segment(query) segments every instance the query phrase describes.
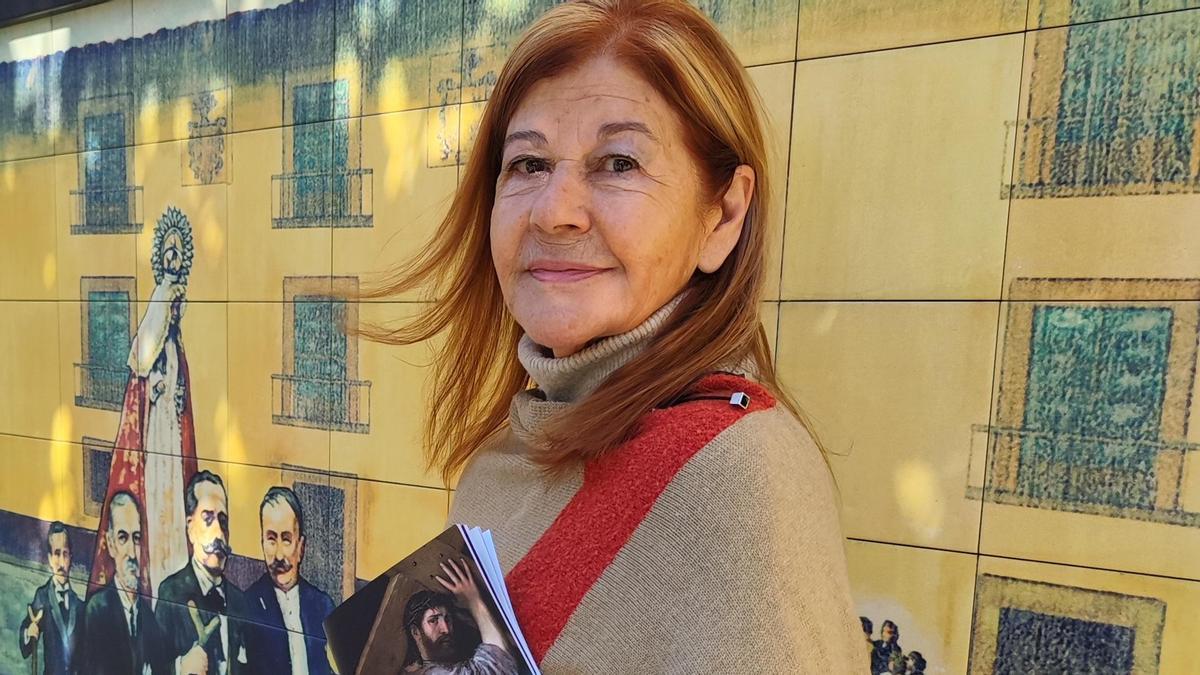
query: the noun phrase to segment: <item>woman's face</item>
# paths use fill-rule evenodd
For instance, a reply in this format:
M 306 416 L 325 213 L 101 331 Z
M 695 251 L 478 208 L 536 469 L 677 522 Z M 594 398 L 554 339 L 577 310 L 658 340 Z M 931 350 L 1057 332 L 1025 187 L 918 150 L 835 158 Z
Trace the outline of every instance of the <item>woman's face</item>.
M 520 103 L 507 128 L 490 227 L 492 256 L 507 306 L 534 342 L 552 349 L 556 358 L 572 354 L 598 338 L 631 330 L 680 291 L 699 266 L 709 273 L 721 265 L 736 239 L 709 236 L 723 218 L 719 198 L 702 194 L 700 167 L 685 147 L 681 120 L 667 102 L 634 71 L 610 58 L 596 58 L 560 75 L 537 82 Z

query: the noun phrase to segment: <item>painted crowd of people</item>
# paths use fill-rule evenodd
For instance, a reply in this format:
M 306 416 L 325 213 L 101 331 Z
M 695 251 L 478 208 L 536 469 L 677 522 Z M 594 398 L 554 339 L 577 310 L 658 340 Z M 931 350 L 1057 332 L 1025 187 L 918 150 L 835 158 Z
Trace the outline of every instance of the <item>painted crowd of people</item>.
M 107 500 L 107 526 L 98 534 L 112 563 L 113 575 L 82 598 L 72 587 L 70 575 L 73 552 L 69 530 L 60 522 L 51 523 L 46 540 L 47 562 L 52 577 L 36 591 L 18 633 L 21 653 L 26 659 L 41 658 L 43 672 L 49 675 L 240 675 L 262 674 L 327 675 L 332 672 L 326 653 L 323 621 L 333 609 L 332 598 L 300 576 L 305 544 L 303 509 L 294 491 L 284 486 L 271 487 L 260 503 L 261 539 L 265 571 L 245 590 L 226 579 L 226 565 L 230 556 L 228 494 L 219 475 L 203 469 L 192 476 L 183 493 L 187 541 L 192 554 L 186 565 L 163 579 L 151 598 L 141 590 L 148 561 L 143 559 L 146 521 L 143 507 L 132 492 L 120 491 Z

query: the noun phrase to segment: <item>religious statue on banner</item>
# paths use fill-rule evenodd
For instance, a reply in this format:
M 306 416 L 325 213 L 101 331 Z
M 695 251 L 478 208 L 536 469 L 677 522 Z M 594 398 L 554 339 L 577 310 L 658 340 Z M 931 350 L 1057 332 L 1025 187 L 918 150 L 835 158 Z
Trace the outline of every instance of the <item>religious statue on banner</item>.
M 163 579 L 187 563 L 189 557 L 182 497 L 185 486 L 197 470 L 194 429 L 188 365 L 183 345 L 181 322 L 186 304 L 186 289 L 194 252 L 191 225 L 183 212 L 170 206 L 155 224 L 151 261 L 155 286 L 134 337 L 128 361 L 130 371 L 112 458 L 104 507 L 115 493 L 130 492 L 144 508 L 145 524 L 141 541 L 142 557 L 141 590 L 149 595 Z M 102 588 L 114 573 L 104 537 L 97 537 L 90 589 Z M 108 508 L 101 509 L 100 533 L 106 531 Z

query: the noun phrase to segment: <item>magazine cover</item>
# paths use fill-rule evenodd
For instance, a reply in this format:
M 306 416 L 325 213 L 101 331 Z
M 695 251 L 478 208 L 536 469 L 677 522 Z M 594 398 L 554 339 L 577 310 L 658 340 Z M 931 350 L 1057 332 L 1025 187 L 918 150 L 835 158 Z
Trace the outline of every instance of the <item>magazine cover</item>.
M 414 673 L 433 675 L 535 675 L 538 669 L 530 660 L 511 613 L 505 614 L 506 593 L 491 555 L 468 544 L 466 528 L 454 525 L 378 577 L 335 608 L 325 622 L 329 653 L 341 675 L 364 675 Z

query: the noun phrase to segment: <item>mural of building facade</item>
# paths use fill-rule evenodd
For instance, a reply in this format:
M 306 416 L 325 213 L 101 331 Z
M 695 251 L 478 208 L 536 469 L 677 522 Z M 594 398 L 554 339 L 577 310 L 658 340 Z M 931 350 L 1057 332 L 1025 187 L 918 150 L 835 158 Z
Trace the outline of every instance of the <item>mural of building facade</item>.
M 384 348 L 347 334 L 344 327 L 411 317 L 428 299 L 418 292 L 390 301 L 348 302 L 356 289 L 423 244 L 447 206 L 496 75 L 514 39 L 552 1 L 248 0 L 113 0 L 0 29 L 0 673 L 61 672 L 85 657 L 101 672 L 138 672 L 178 661 L 217 672 L 286 672 L 302 657 L 310 673 L 329 672 L 319 623 L 328 609 L 443 529 L 453 491 L 423 466 L 421 429 L 430 346 Z M 763 315 L 782 376 L 815 419 L 840 487 L 852 580 L 864 628 L 863 673 L 1200 673 L 1189 638 L 1200 604 L 1200 405 L 1196 379 L 1200 298 L 1200 3 L 1187 0 L 698 0 L 736 49 L 762 97 L 777 185 Z

